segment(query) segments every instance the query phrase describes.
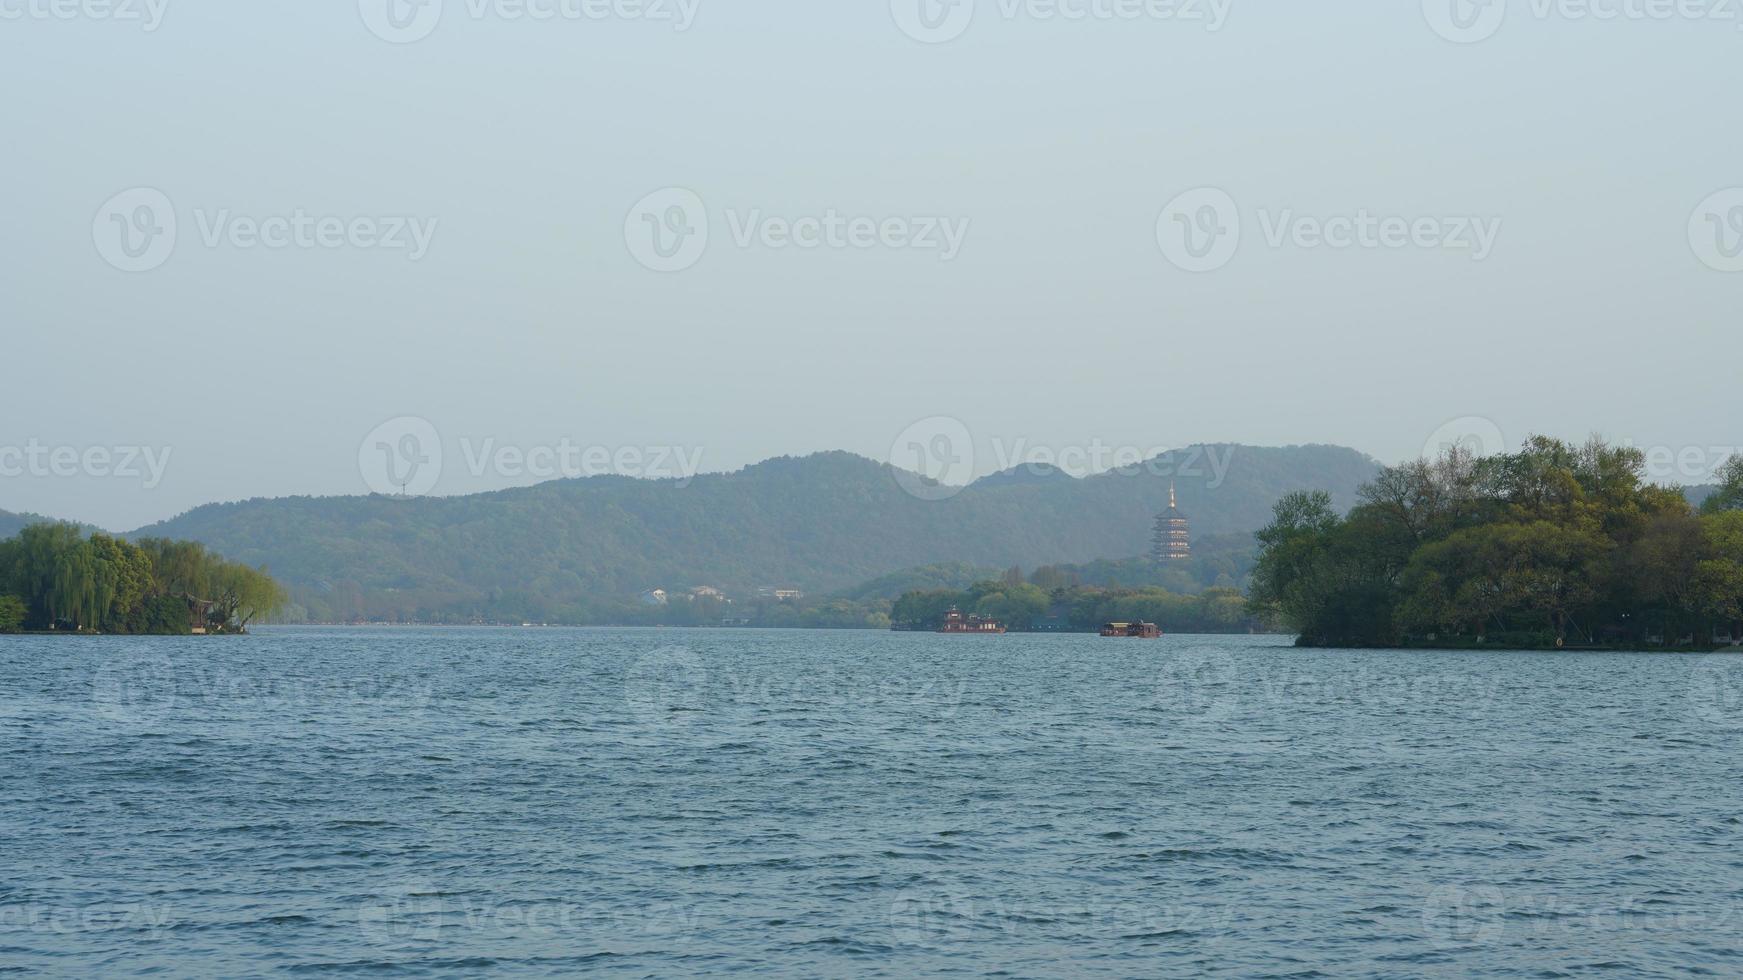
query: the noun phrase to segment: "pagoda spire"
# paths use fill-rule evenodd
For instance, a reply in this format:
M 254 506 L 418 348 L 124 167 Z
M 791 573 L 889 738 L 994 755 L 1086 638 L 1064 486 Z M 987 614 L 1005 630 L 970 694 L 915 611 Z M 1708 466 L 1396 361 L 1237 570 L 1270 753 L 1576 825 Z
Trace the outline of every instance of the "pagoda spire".
M 1170 481 L 1168 509 L 1156 518 L 1153 533 L 1151 554 L 1152 560 L 1161 563 L 1185 560 L 1191 558 L 1191 538 L 1189 521 L 1178 507 L 1176 485 Z

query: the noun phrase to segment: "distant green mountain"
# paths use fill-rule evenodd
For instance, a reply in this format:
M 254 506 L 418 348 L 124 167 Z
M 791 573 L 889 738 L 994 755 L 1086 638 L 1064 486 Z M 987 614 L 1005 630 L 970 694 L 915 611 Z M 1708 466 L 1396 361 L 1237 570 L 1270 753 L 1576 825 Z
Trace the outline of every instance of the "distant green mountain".
M 14 513 L 0 510 L 0 541 L 14 536 L 25 527 L 36 524 L 52 522 L 56 519 L 30 513 Z M 87 525 L 78 525 L 88 532 L 96 529 Z
M 0 539 L 9 538 L 15 535 L 24 527 L 34 522 L 26 515 L 16 514 L 5 511 L 0 511 Z
M 589 621 L 645 589 L 710 585 L 741 594 L 763 586 L 791 586 L 816 594 L 851 588 L 897 570 L 955 561 L 977 569 L 1123 559 L 1148 552 L 1153 516 L 1166 505 L 1171 480 L 1198 536 L 1245 535 L 1267 523 L 1274 501 L 1290 490 L 1328 488 L 1341 508 L 1352 505 L 1357 487 L 1377 473 L 1377 463 L 1352 449 L 1324 446 L 1277 448 L 1213 446 L 1172 452 L 1143 467 L 1078 479 L 1059 472 L 1015 473 L 981 481 L 942 501 L 921 500 L 904 491 L 892 467 L 843 452 L 773 459 L 732 474 L 704 475 L 688 483 L 601 477 L 453 498 L 289 498 L 205 506 L 135 534 L 201 541 L 234 560 L 268 567 L 315 619 L 455 619 Z

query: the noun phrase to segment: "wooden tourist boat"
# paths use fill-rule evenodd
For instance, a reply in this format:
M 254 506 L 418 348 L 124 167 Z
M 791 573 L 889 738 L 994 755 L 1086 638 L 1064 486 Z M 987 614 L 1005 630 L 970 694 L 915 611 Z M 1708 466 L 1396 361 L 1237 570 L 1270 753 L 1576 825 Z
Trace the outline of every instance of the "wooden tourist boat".
M 1120 638 L 1135 638 L 1154 639 L 1163 637 L 1163 631 L 1158 625 L 1145 622 L 1136 623 L 1111 623 L 1104 626 L 1099 634 L 1103 637 Z
M 996 621 L 976 615 L 965 615 L 955 608 L 951 608 L 947 613 L 944 623 L 937 632 L 947 634 L 1001 635 L 1007 632 L 1006 627 Z

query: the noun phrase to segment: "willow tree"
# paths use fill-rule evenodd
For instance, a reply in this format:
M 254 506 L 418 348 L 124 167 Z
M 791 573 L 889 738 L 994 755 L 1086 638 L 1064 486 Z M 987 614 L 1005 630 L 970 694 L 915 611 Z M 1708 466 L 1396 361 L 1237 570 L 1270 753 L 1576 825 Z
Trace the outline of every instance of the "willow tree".
M 154 589 L 154 574 L 149 556 L 140 548 L 128 542 L 103 534 L 94 534 L 88 543 L 97 559 L 106 567 L 110 595 L 100 612 L 100 620 L 95 625 L 107 631 L 130 631 L 131 621 L 139 619 L 143 602 Z
M 100 627 L 115 592 L 115 573 L 101 558 L 89 542 L 82 542 L 57 554 L 50 574 L 50 587 L 43 599 L 51 622 L 68 622 L 75 630 Z
M 222 626 L 234 625 L 243 631 L 256 618 L 271 615 L 281 609 L 289 599 L 284 590 L 264 569 L 255 569 L 242 564 L 225 562 L 216 567 L 211 575 L 215 590 L 212 600 L 215 604 L 214 613 Z

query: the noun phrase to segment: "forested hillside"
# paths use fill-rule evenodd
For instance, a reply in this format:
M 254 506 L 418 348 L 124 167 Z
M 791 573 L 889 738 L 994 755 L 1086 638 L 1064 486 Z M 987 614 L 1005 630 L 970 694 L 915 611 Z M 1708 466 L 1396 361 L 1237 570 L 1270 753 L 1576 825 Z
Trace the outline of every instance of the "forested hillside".
M 1089 562 L 1147 553 L 1153 516 L 1166 504 L 1170 478 L 1199 536 L 1244 535 L 1266 524 L 1274 503 L 1288 491 L 1325 487 L 1344 505 L 1354 505 L 1356 488 L 1378 472 L 1375 462 L 1354 450 L 1322 446 L 1271 448 L 1213 447 L 1228 466 L 1219 482 L 1196 450 L 1172 454 L 1147 467 L 1076 480 L 1058 473 L 1041 479 L 988 478 L 943 501 L 920 500 L 902 490 L 891 467 L 845 453 L 769 460 L 736 473 L 700 476 L 687 484 L 604 477 L 456 498 L 292 498 L 207 506 L 136 534 L 197 540 L 238 561 L 269 567 L 313 619 L 594 621 L 643 589 L 711 585 L 736 593 L 774 584 L 819 593 L 851 587 L 897 570 L 953 561 L 991 568 Z

